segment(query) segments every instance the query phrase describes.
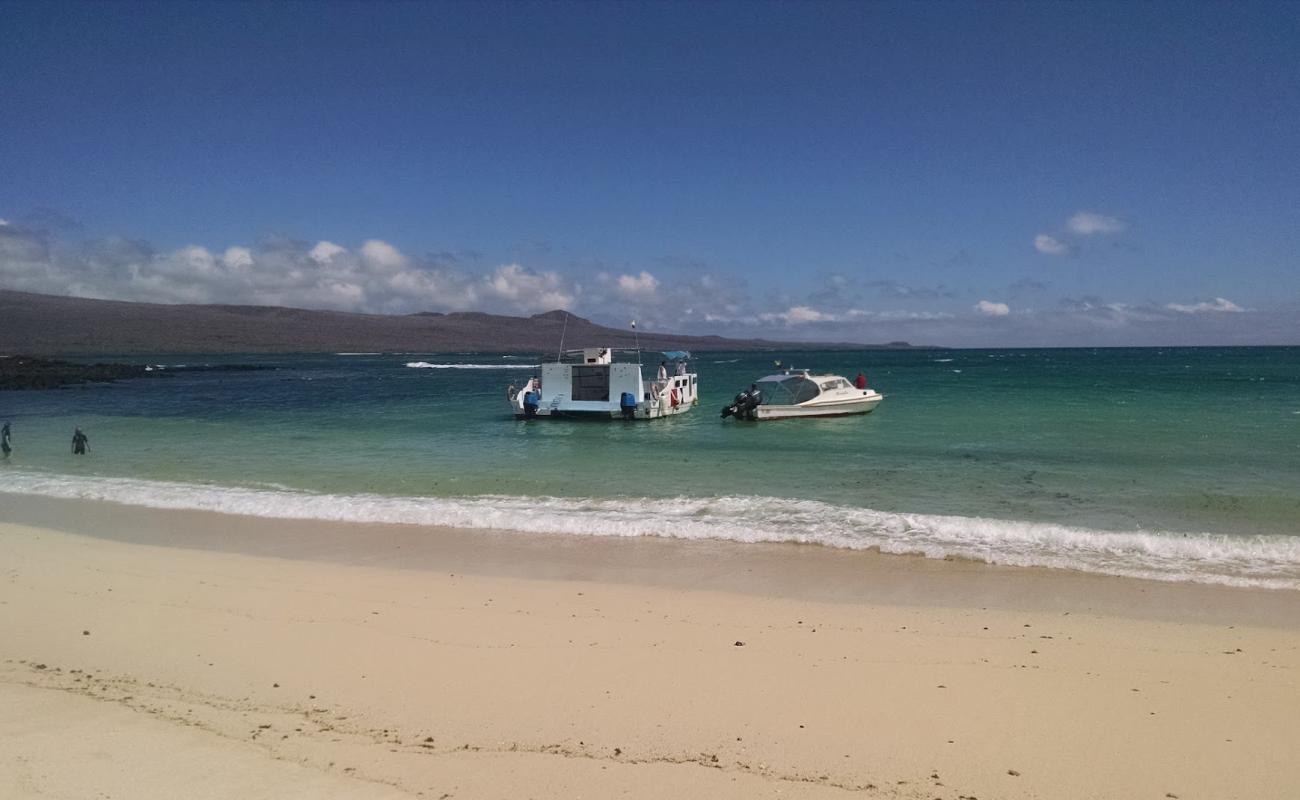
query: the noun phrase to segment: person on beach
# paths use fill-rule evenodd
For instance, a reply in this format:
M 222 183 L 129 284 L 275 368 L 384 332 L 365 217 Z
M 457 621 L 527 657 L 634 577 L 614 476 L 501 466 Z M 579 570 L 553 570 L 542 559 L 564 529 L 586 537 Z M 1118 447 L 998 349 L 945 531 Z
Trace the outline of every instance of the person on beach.
M 867 379 L 864 372 L 860 371 L 857 376 L 854 382 L 855 387 L 860 390 L 865 390 L 867 386 Z
M 11 439 L 10 425 L 7 421 L 0 430 L 0 450 L 5 458 L 8 458 L 12 450 Z
M 84 455 L 86 452 L 86 447 L 88 443 L 88 438 L 79 427 L 75 427 L 74 434 L 72 440 L 72 454 L 79 455 Z

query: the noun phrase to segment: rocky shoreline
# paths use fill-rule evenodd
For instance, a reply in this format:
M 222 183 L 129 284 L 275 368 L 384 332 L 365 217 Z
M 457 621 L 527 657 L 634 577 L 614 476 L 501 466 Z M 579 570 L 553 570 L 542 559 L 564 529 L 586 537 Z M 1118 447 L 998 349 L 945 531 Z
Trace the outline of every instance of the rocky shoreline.
M 43 390 L 94 382 L 111 382 L 121 379 L 151 376 L 157 374 L 144 365 L 107 363 L 86 364 L 16 355 L 7 357 L 0 357 L 0 390 Z
M 220 372 L 276 369 L 272 366 L 247 364 L 202 364 L 168 367 L 156 365 L 107 363 L 79 363 L 22 355 L 6 356 L 0 355 L 0 390 L 44 390 L 79 384 L 111 382 L 122 379 L 146 377 L 164 377 L 180 372 Z

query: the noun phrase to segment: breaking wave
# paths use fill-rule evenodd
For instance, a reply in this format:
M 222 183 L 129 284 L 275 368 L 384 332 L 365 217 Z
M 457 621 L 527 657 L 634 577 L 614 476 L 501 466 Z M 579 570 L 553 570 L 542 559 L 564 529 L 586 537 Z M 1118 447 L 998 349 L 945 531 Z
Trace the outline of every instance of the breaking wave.
M 962 558 L 994 564 L 1059 568 L 1137 578 L 1300 590 L 1300 536 L 1235 536 L 1198 533 L 1105 531 L 1047 523 L 969 517 L 885 512 L 813 501 L 754 496 L 650 498 L 636 497 L 594 499 L 492 495 L 437 498 L 362 494 L 322 494 L 282 489 L 230 487 L 117 478 L 69 476 L 18 470 L 10 472 L 0 492 L 105 501 L 164 509 L 188 509 L 275 518 L 425 525 L 555 534 L 799 543 L 854 550 L 875 549 L 883 553 Z

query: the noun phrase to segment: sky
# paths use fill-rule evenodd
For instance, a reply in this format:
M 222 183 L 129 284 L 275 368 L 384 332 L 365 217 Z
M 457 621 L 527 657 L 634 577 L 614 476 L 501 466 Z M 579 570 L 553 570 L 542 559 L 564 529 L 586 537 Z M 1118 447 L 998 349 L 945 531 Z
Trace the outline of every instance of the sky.
M 561 308 L 601 322 L 663 331 L 794 340 L 989 346 L 1300 344 L 1300 3 L 631 3 L 0 3 L 0 288 L 148 302 L 269 304 L 378 313 L 473 310 L 526 315 Z

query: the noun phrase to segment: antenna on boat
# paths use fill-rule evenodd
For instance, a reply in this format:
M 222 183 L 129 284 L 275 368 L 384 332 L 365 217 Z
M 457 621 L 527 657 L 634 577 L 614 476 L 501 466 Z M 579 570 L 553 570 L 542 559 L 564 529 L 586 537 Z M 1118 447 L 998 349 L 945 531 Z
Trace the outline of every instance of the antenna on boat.
M 639 344 L 639 334 L 637 331 L 635 320 L 631 320 L 630 325 L 634 334 L 634 341 L 638 356 L 638 364 L 640 365 L 642 362 L 640 345 Z
M 564 343 L 567 330 L 567 324 L 570 314 L 566 311 L 564 312 L 564 319 L 561 336 L 559 350 L 557 353 L 557 357 L 556 364 L 561 362 L 564 349 Z

